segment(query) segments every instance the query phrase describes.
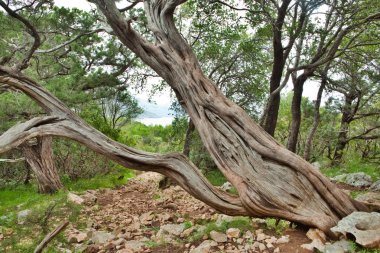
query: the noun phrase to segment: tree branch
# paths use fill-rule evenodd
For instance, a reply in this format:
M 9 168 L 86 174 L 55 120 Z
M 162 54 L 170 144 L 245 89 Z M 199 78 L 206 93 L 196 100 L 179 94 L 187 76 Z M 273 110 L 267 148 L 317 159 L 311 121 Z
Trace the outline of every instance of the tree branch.
M 103 28 L 99 29 L 98 29 L 91 31 L 86 32 L 79 34 L 73 38 L 61 44 L 49 49 L 41 50 L 36 50 L 35 53 L 40 53 L 38 54 L 46 53 L 50 53 L 58 50 L 74 42 L 80 38 L 84 36 L 90 35 L 101 32 L 105 31 L 105 29 L 101 29 Z
M 34 53 L 41 44 L 41 40 L 39 35 L 35 27 L 26 19 L 11 9 L 10 9 L 8 5 L 6 4 L 1 0 L 0 1 L 0 6 L 12 17 L 16 19 L 25 25 L 25 26 L 29 31 L 28 33 L 33 37 L 34 41 L 32 46 L 29 51 L 26 55 L 24 59 L 18 64 L 16 68 L 20 71 L 28 67 L 28 62 L 29 62 Z

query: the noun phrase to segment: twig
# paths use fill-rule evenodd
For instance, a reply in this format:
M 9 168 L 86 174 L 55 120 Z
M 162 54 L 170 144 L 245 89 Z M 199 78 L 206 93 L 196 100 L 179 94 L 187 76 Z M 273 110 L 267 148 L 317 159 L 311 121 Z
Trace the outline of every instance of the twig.
M 52 239 L 62 231 L 69 223 L 69 221 L 66 221 L 63 223 L 55 229 L 55 230 L 48 234 L 36 248 L 34 251 L 34 253 L 41 253 L 42 251 Z

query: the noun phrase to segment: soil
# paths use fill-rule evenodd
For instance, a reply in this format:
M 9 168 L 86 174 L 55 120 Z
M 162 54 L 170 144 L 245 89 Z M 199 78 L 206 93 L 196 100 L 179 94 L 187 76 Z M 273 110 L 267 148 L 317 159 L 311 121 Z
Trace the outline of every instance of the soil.
M 129 181 L 128 184 L 118 189 L 110 190 L 109 189 L 97 191 L 96 195 L 97 199 L 97 205 L 86 207 L 84 211 L 83 219 L 93 221 L 92 227 L 101 230 L 112 232 L 116 234 L 125 232 L 126 228 L 136 223 L 140 223 L 140 232 L 137 237 L 133 237 L 133 231 L 130 239 L 137 240 L 142 237 L 151 238 L 163 224 L 181 223 L 185 221 L 191 221 L 193 224 L 206 223 L 215 217 L 216 211 L 191 196 L 178 186 L 172 186 L 166 189 L 162 190 L 158 188 L 161 177 L 154 174 L 145 173 Z M 311 243 L 311 240 L 307 238 L 305 229 L 300 228 L 289 228 L 282 232 L 282 235 L 289 235 L 290 243 L 274 245 L 279 248 L 280 252 L 291 253 L 308 253 L 311 251 L 301 248 L 301 245 Z M 164 252 L 179 253 L 190 251 L 185 247 L 185 241 L 181 244 L 166 244 L 157 246 L 144 252 L 155 252 L 159 253 Z M 264 222 L 260 224 L 253 224 L 252 232 L 258 228 L 263 229 L 265 234 L 272 236 L 276 236 L 275 231 L 267 228 Z M 361 190 L 344 184 L 338 184 L 339 188 L 352 191 L 353 190 Z M 141 219 L 145 215 L 155 217 L 145 224 L 141 223 Z M 195 247 L 203 241 L 190 243 Z M 271 253 L 274 249 L 267 251 Z

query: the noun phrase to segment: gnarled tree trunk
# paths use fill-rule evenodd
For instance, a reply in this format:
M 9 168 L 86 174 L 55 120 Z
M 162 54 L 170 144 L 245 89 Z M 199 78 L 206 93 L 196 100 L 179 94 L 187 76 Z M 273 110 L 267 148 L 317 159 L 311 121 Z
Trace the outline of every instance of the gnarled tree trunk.
M 172 87 L 183 106 L 189 114 L 205 145 L 220 170 L 237 189 L 239 196 L 234 196 L 216 189 L 203 177 L 195 166 L 182 154 L 159 155 L 136 150 L 113 141 L 89 126 L 76 116 L 57 99 L 32 80 L 0 67 L 0 81 L 21 90 L 37 101 L 51 116 L 33 119 L 9 130 L 0 137 L 0 152 L 6 151 L 35 136 L 52 135 L 67 137 L 79 141 L 94 150 L 125 166 L 141 170 L 156 171 L 172 178 L 187 191 L 194 196 L 220 211 L 232 215 L 249 215 L 259 217 L 277 217 L 319 228 L 326 232 L 343 217 L 357 210 L 368 210 L 364 205 L 351 199 L 308 163 L 279 144 L 259 126 L 238 106 L 226 98 L 216 86 L 202 72 L 195 56 L 174 25 L 173 16 L 175 8 L 186 0 L 145 0 L 144 4 L 149 26 L 157 39 L 155 44 L 145 41 L 131 26 L 131 20 L 127 20 L 118 10 L 113 0 L 93 0 L 106 17 L 114 32 L 122 42 L 147 64 L 151 67 Z
M 22 145 L 23 152 L 26 160 L 33 172 L 36 178 L 38 187 L 38 191 L 41 193 L 53 193 L 64 187 L 60 180 L 58 172 L 54 162 L 52 150 L 52 137 L 48 136 L 43 137 L 38 137 L 32 140 L 33 141 L 28 141 Z

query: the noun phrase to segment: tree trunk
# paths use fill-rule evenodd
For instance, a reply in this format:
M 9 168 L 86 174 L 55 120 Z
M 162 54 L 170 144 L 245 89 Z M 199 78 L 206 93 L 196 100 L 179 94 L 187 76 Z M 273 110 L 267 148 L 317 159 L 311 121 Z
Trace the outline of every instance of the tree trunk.
M 216 189 L 203 177 L 195 166 L 182 154 L 153 154 L 133 149 L 111 140 L 83 122 L 58 100 L 33 81 L 22 76 L 16 75 L 5 69 L 0 67 L 0 81 L 23 91 L 39 103 L 51 116 L 33 119 L 10 129 L 0 137 L 0 152 L 5 152 L 19 143 L 37 135 L 53 135 L 67 137 L 81 142 L 94 150 L 123 165 L 140 170 L 149 170 L 159 172 L 172 178 L 188 192 L 221 212 L 233 215 L 248 215 L 258 217 L 277 217 L 319 228 L 327 233 L 342 218 L 357 210 L 368 211 L 367 207 L 346 195 L 311 165 L 279 144 L 259 126 L 251 118 L 245 111 L 225 97 L 212 81 L 203 74 L 195 56 L 174 25 L 173 15 L 175 8 L 186 0 L 146 0 L 144 4 L 149 27 L 156 37 L 155 45 L 147 41 L 131 28 L 131 20 L 125 20 L 124 15 L 119 12 L 113 0 L 93 0 L 106 17 L 116 36 L 143 61 L 159 74 L 174 90 L 182 105 L 190 116 L 204 143 L 219 169 L 236 188 L 239 196 L 234 196 Z
M 60 180 L 58 172 L 53 159 L 52 146 L 52 137 L 36 137 L 36 143 L 28 142 L 23 145 L 23 152 L 27 162 L 34 173 L 37 181 L 38 189 L 39 193 L 53 193 L 64 187 Z
M 321 84 L 318 91 L 317 96 L 315 103 L 314 110 L 314 119 L 312 128 L 311 128 L 306 141 L 304 153 L 304 158 L 306 161 L 310 161 L 311 154 L 313 142 L 314 137 L 319 125 L 320 121 L 320 108 L 322 96 L 324 90 L 327 83 L 327 82 L 326 78 L 322 78 Z
M 190 118 L 188 125 L 188 127 L 186 133 L 184 145 L 183 149 L 183 153 L 186 157 L 190 157 L 190 151 L 191 147 L 192 135 L 195 129 L 195 127 L 191 119 Z
M 345 103 L 343 107 L 343 109 L 340 127 L 338 138 L 334 153 L 332 164 L 336 165 L 340 164 L 343 156 L 343 152 L 345 148 L 348 143 L 348 138 L 349 124 L 351 123 L 352 119 L 352 107 L 353 99 L 349 94 L 345 94 Z
M 272 43 L 273 47 L 273 59 L 274 59 L 270 81 L 270 95 L 279 88 L 281 81 L 285 64 L 285 60 L 288 54 L 284 55 L 284 49 L 282 43 L 282 29 L 287 10 L 288 7 L 291 1 L 289 0 L 284 0 L 281 6 L 278 10 L 276 22 L 273 25 L 273 39 Z M 279 110 L 281 97 L 280 96 L 280 92 L 278 92 L 272 96 L 269 96 L 268 100 L 267 105 L 266 115 L 263 115 L 264 119 L 263 125 L 262 125 L 265 131 L 273 137 L 276 129 Z
M 309 75 L 309 73 L 306 69 L 305 72 L 295 79 L 295 80 L 293 84 L 294 88 L 293 89 L 293 96 L 291 108 L 292 119 L 289 134 L 287 146 L 288 149 L 296 154 L 298 138 L 301 124 L 302 111 L 301 107 L 302 105 L 302 101 L 303 87 Z

